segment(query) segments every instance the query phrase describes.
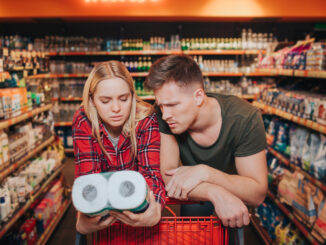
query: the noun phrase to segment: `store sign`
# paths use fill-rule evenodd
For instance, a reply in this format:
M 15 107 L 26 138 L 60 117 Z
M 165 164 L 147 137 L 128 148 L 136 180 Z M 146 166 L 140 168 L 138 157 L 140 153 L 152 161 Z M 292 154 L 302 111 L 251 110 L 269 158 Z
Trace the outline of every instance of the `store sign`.
M 100 3 L 98 2 L 104 3 L 108 3 L 123 2 L 129 2 L 138 3 L 153 2 L 157 2 L 160 0 L 83 0 L 87 3 Z

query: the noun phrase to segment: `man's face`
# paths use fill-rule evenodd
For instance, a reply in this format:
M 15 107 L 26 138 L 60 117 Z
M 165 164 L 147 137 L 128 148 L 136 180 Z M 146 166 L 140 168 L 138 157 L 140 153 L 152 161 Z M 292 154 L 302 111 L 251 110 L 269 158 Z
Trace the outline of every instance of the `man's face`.
M 161 110 L 162 114 L 162 119 L 166 121 L 169 126 L 172 133 L 176 134 L 180 134 L 186 131 L 190 128 L 194 121 L 196 117 L 197 107 L 194 100 L 193 92 L 188 88 L 180 87 L 174 82 L 169 82 L 164 84 L 161 88 L 154 90 L 156 101 Z

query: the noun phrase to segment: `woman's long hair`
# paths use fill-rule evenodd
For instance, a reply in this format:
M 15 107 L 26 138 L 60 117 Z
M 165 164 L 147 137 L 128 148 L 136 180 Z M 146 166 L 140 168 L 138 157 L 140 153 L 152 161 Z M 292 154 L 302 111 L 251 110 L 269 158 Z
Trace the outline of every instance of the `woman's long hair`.
M 109 62 L 104 62 L 97 65 L 93 68 L 85 84 L 83 92 L 83 99 L 82 104 L 84 108 L 86 115 L 91 123 L 92 127 L 92 133 L 99 143 L 100 146 L 104 153 L 109 157 L 109 156 L 103 145 L 100 135 L 100 120 L 101 120 L 93 103 L 93 97 L 96 90 L 98 84 L 102 81 L 108 79 L 116 78 L 120 78 L 126 82 L 129 86 L 132 97 L 131 109 L 130 114 L 128 119 L 123 126 L 122 132 L 125 136 L 130 137 L 133 159 L 136 155 L 137 149 L 136 133 L 135 130 L 138 122 L 146 117 L 152 113 L 152 106 L 149 104 L 141 100 L 136 94 L 134 86 L 134 82 L 130 74 L 126 68 L 121 62 L 117 61 L 107 61 Z

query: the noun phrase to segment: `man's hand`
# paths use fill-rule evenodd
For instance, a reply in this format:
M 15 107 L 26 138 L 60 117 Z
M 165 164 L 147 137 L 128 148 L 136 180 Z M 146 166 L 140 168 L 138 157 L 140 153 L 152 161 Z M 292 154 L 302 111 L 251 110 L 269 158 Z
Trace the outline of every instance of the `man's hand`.
M 101 216 L 98 215 L 98 216 L 91 217 L 87 215 L 80 212 L 79 211 L 77 215 L 76 230 L 82 234 L 88 234 L 94 232 L 98 230 L 101 230 L 113 224 L 116 220 L 116 218 L 111 216 L 107 218 L 100 222 Z
M 110 215 L 111 215 L 125 224 L 135 227 L 143 227 L 148 226 L 148 227 L 156 225 L 160 220 L 161 216 L 161 205 L 155 201 L 155 199 L 152 191 L 150 192 L 149 193 L 149 206 L 145 212 L 138 214 L 128 211 L 123 211 L 122 213 L 117 211 L 110 211 Z
M 245 204 L 237 197 L 231 193 L 221 187 L 218 187 L 218 191 L 211 192 L 212 194 L 211 202 L 213 203 L 217 216 L 220 218 L 224 226 L 228 226 L 232 228 L 245 226 L 249 224 L 249 213 L 247 208 Z
M 208 177 L 206 169 L 206 165 L 201 164 L 194 166 L 183 166 L 175 169 L 169 170 L 164 173 L 167 175 L 172 176 L 172 177 L 166 186 L 166 190 L 169 197 L 181 200 L 188 200 L 188 193 L 201 183 L 205 181 Z

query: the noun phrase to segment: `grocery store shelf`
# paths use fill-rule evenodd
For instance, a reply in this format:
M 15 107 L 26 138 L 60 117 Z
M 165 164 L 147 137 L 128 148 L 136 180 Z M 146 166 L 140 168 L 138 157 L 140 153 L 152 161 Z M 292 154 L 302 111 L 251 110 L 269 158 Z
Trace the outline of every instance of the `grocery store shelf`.
M 169 55 L 173 54 L 178 55 L 182 54 L 182 51 L 178 50 L 144 50 L 140 51 L 98 51 L 78 52 L 48 52 L 47 54 L 50 56 L 112 56 L 131 55 Z
M 15 171 L 28 160 L 42 150 L 42 149 L 51 144 L 54 142 L 55 138 L 56 137 L 52 136 L 51 137 L 39 145 L 33 150 L 31 151 L 21 159 L 15 163 L 9 165 L 9 167 L 0 172 L 0 182 L 7 176 Z
M 242 74 L 245 76 L 252 77 L 266 77 L 275 76 L 275 74 L 268 73 L 264 72 L 248 72 L 250 73 L 246 73 Z
M 302 77 L 317 78 L 326 78 L 326 73 L 325 69 L 324 71 L 318 71 L 302 70 L 294 70 L 294 76 L 298 77 Z
M 148 74 L 148 72 L 132 72 L 134 73 L 130 73 L 132 77 L 146 77 Z
M 293 223 L 302 233 L 309 242 L 314 245 L 320 245 L 320 244 L 312 235 L 295 217 L 291 212 L 291 211 L 286 208 L 277 198 L 276 196 L 269 191 L 267 192 L 268 196 L 280 209 Z
M 48 104 L 48 105 L 43 106 L 39 108 L 34 109 L 28 112 L 23 113 L 23 114 L 16 117 L 11 118 L 6 120 L 1 121 L 0 124 L 0 130 L 6 128 L 7 128 L 22 121 L 32 117 L 35 115 L 42 113 L 42 112 L 50 110 L 52 106 L 52 104 Z
M 264 54 L 267 52 L 264 50 L 187 50 L 182 52 L 184 53 L 182 54 L 193 55 L 236 55 L 253 54 L 257 54 L 261 53 Z
M 312 129 L 321 133 L 326 134 L 326 125 L 323 125 L 313 121 L 301 118 L 292 114 L 275 108 L 260 102 L 255 101 L 254 100 L 253 105 L 263 110 L 268 113 L 270 113 L 276 115 L 285 119 L 296 123 L 306 127 Z
M 53 126 L 58 127 L 65 127 L 72 126 L 72 122 L 57 122 L 53 124 L 55 125 Z
M 71 203 L 71 199 L 69 198 L 63 202 L 60 208 L 57 212 L 55 217 L 51 220 L 51 222 L 45 230 L 41 237 L 38 240 L 36 244 L 37 245 L 45 245 L 48 240 L 56 227 L 63 216 L 68 209 Z
M 283 69 L 276 69 L 258 68 L 260 69 L 256 69 L 256 71 L 263 74 L 265 73 L 266 75 L 264 76 L 286 76 L 301 77 L 314 78 L 318 78 L 325 79 L 326 77 L 326 72 L 325 70 L 317 71 L 307 70 L 303 70 Z
M 138 97 L 142 98 L 140 99 L 147 100 L 155 100 L 155 96 L 153 95 L 142 95 Z
M 255 229 L 256 230 L 263 241 L 265 245 L 270 245 L 272 244 L 272 240 L 265 228 L 262 226 L 260 224 L 259 218 L 256 217 L 255 214 L 252 214 L 250 217 L 251 223 Z
M 258 94 L 244 94 L 240 96 L 239 97 L 246 100 L 255 100 L 257 98 Z
M 289 167 L 294 170 L 298 171 L 302 174 L 303 174 L 305 178 L 315 185 L 321 189 L 326 193 L 326 184 L 317 179 L 302 169 L 298 166 L 290 162 L 290 160 L 282 154 L 278 152 L 274 149 L 272 147 L 268 146 L 268 148 L 269 152 L 273 154 L 276 158 L 280 160 L 284 165 Z
M 82 101 L 82 97 L 61 97 L 60 100 L 63 101 L 71 101 L 71 102 L 75 101 L 79 102 L 80 101 L 81 102 Z
M 31 193 L 29 199 L 19 211 L 15 213 L 13 217 L 2 227 L 1 226 L 0 234 L 0 238 L 8 231 L 23 214 L 28 210 L 31 205 L 41 194 L 45 192 L 51 187 L 50 183 L 59 175 L 64 166 L 65 165 L 61 165 L 56 171 L 51 174 L 49 178 L 46 179 L 46 180 L 36 192 Z
M 253 54 L 257 54 L 261 53 L 264 54 L 267 52 L 264 50 L 188 50 L 184 51 L 178 50 L 143 50 L 141 51 L 100 51 L 78 52 L 47 52 L 46 54 L 50 56 L 108 56 L 113 55 L 111 56 L 130 55 L 173 55 L 171 54 L 178 55 L 184 54 L 193 55 L 234 55 Z
M 243 76 L 243 73 L 239 72 L 238 73 L 232 72 L 203 72 L 203 76 L 216 77 L 239 77 Z
M 66 153 L 74 153 L 74 149 L 72 148 L 65 148 L 64 151 Z
M 239 77 L 243 76 L 256 77 L 271 76 L 275 76 L 275 74 L 272 74 L 264 72 L 252 72 L 248 73 L 238 72 L 203 72 L 203 76 L 218 77 Z M 40 74 L 27 77 L 29 78 L 87 78 L 89 75 L 89 73 L 79 73 L 77 74 Z M 130 73 L 132 77 L 146 77 L 148 74 L 148 72 L 132 72 Z

